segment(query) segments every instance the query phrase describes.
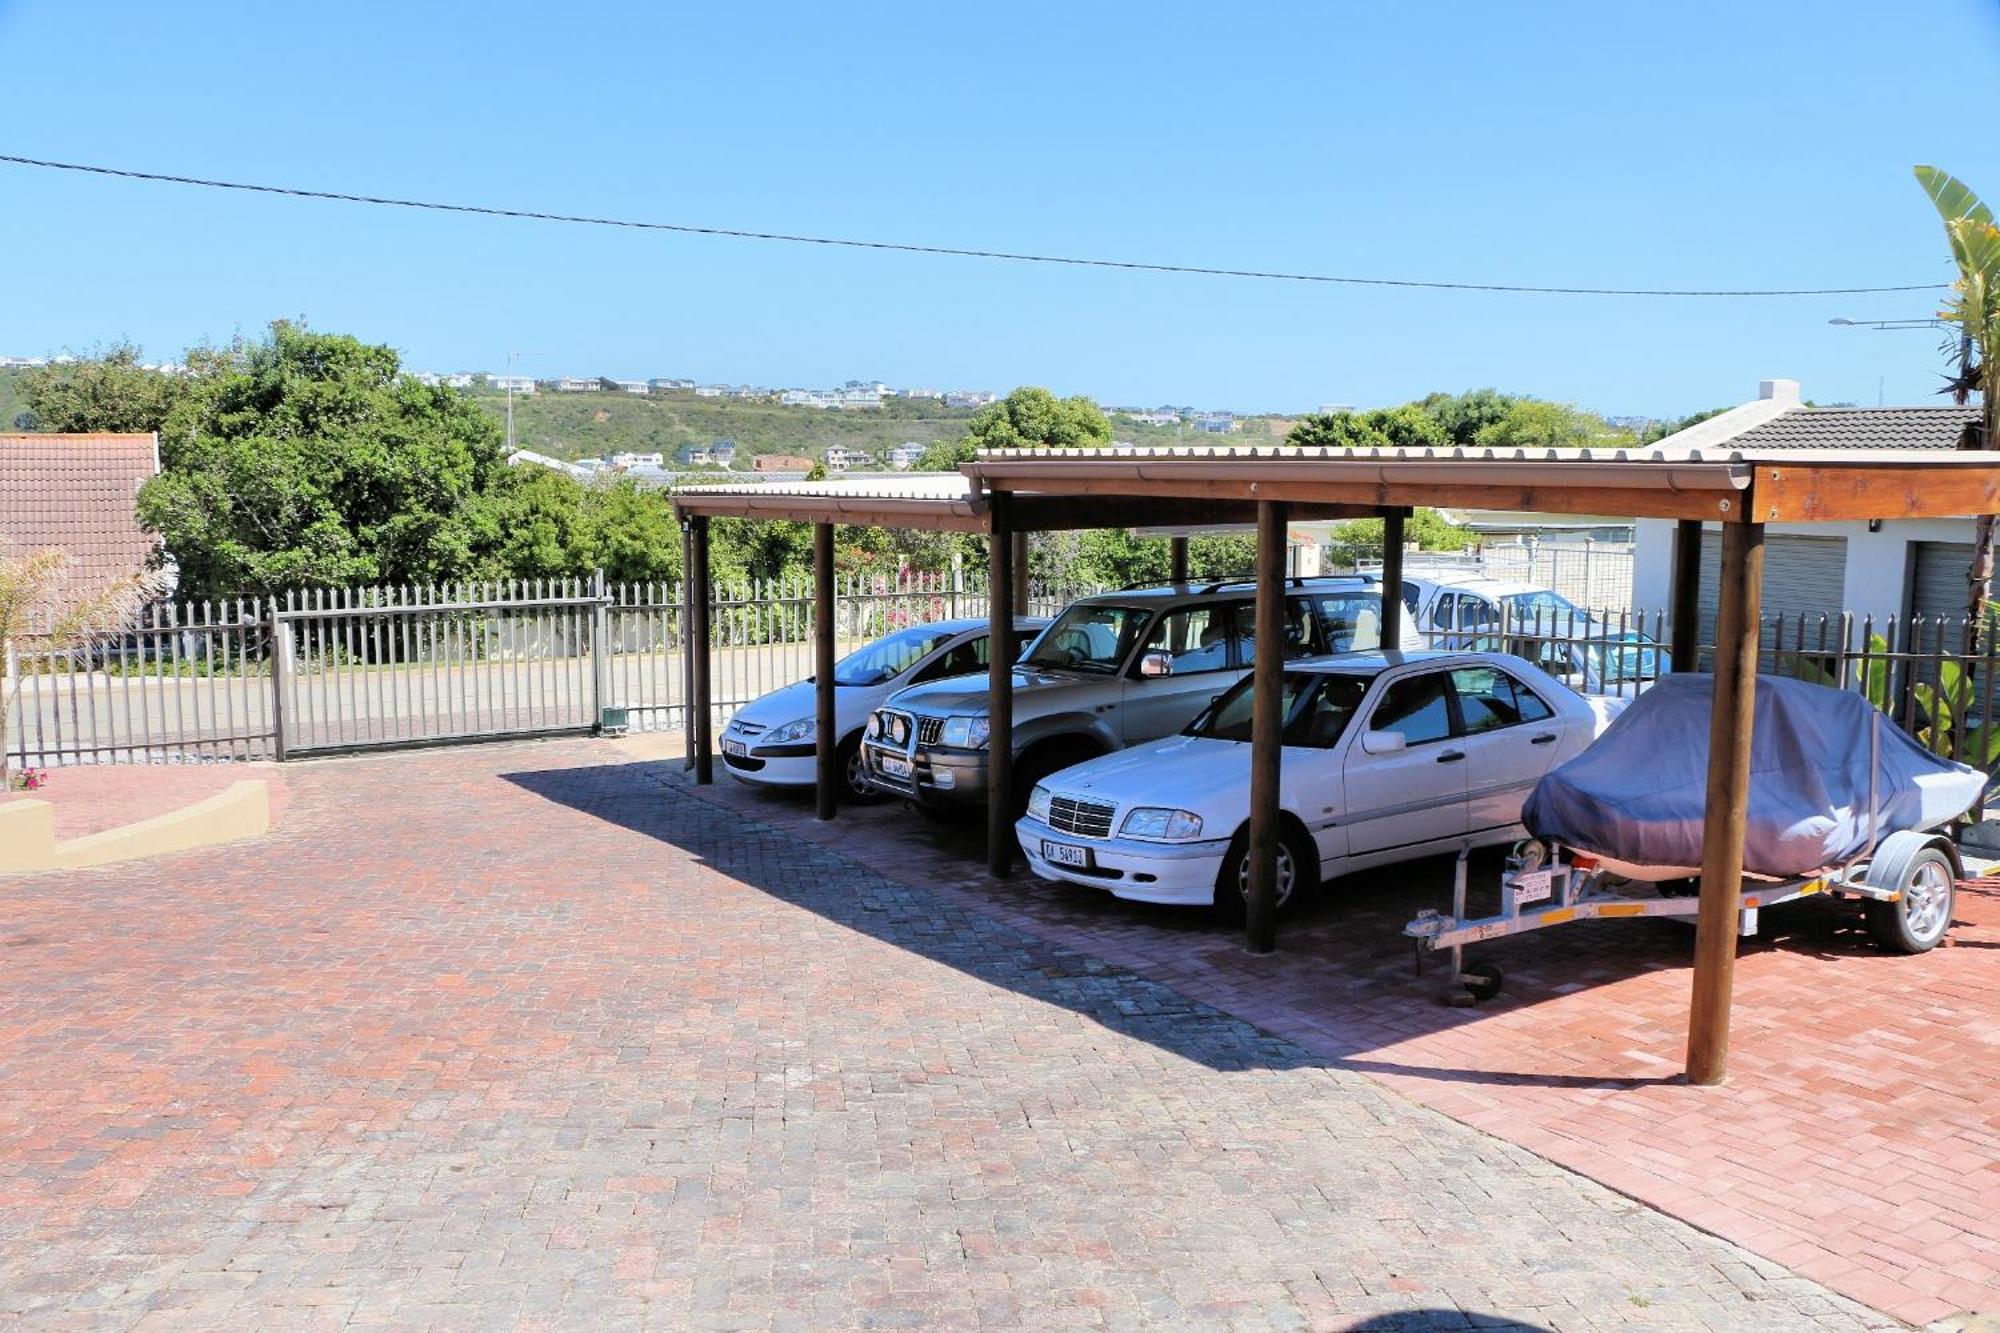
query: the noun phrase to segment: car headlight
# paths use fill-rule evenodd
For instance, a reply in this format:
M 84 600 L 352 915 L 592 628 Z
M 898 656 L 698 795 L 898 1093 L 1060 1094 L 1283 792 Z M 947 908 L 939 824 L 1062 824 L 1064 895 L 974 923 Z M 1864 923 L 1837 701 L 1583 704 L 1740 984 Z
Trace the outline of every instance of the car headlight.
M 1199 837 L 1202 830 L 1202 820 L 1198 815 L 1185 810 L 1151 807 L 1138 807 L 1129 812 L 1122 825 L 1123 835 L 1161 840 L 1186 840 Z
M 810 717 L 797 720 L 771 730 L 760 739 L 765 742 L 775 744 L 792 743 L 812 738 L 816 730 L 815 719 Z
M 881 733 L 882 722 L 879 714 L 871 713 L 866 720 L 865 733 L 869 739 L 878 739 Z
M 988 743 L 990 732 L 989 721 L 983 717 L 951 717 L 944 722 L 939 739 L 943 745 L 959 748 L 980 748 Z
M 1027 815 L 1047 823 L 1052 795 L 1045 786 L 1037 785 L 1032 792 L 1027 805 Z

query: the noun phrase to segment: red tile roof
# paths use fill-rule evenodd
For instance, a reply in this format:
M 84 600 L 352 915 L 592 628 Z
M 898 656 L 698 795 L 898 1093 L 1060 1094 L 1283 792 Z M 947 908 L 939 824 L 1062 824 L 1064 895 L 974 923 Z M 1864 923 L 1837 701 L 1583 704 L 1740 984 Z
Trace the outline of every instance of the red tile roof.
M 71 587 L 87 595 L 143 569 L 158 542 L 139 527 L 134 510 L 135 493 L 157 470 L 157 444 L 153 434 L 0 434 L 0 554 L 16 556 L 51 548 L 67 551 L 72 558 Z

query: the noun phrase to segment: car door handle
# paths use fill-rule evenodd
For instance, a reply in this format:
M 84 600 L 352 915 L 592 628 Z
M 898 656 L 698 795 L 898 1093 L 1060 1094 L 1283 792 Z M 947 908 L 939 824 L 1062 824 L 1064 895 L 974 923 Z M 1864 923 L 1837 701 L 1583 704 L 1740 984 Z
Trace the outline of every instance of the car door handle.
M 1531 744 L 1538 745 L 1548 744 L 1555 742 L 1558 738 L 1555 733 L 1546 733 L 1534 736 L 1531 740 Z
M 1465 756 L 1464 752 L 1450 751 L 1445 751 L 1438 756 L 1436 762 L 1441 763 L 1449 763 L 1463 760 Z

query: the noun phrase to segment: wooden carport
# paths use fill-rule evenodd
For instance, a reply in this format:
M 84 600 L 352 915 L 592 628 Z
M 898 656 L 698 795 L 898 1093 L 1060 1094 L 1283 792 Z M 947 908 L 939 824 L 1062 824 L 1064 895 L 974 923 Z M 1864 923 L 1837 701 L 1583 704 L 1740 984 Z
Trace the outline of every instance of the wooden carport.
M 707 652 L 710 591 L 709 522 L 717 517 L 808 523 L 814 527 L 814 660 L 818 818 L 834 818 L 837 768 L 834 714 L 834 527 L 841 524 L 969 533 L 988 537 L 990 642 L 1001 644 L 1027 597 L 1026 536 L 1035 532 L 1102 528 L 1260 523 L 1266 508 L 1253 499 L 1137 494 L 1045 494 L 1025 485 L 985 492 L 957 473 L 897 478 L 689 488 L 673 497 L 684 530 L 688 615 L 690 719 L 697 784 L 713 782 L 712 694 Z M 990 653 L 988 790 L 1003 794 L 1011 788 L 1012 663 L 1005 653 Z M 1008 800 L 987 801 L 988 868 L 996 875 L 1008 874 L 1015 842 Z M 1341 518 L 1376 514 L 1377 506 L 1304 501 L 1294 507 L 1301 518 Z M 1172 538 L 1170 577 L 1184 583 L 1187 575 L 1187 539 Z M 1400 602 L 1384 598 L 1383 641 L 1395 642 Z M 1284 552 L 1282 526 L 1277 536 L 1280 578 Z M 1278 633 L 1260 617 L 1257 633 Z
M 1720 595 L 1697 941 L 1686 1060 L 1689 1082 L 1711 1086 L 1725 1078 L 1748 795 L 1752 714 L 1758 659 L 1765 524 L 2000 513 L 2000 454 L 1890 450 L 1672 450 L 1172 449 L 1113 453 L 1095 450 L 997 451 L 963 467 L 993 516 L 1033 496 L 1042 504 L 1100 505 L 1144 500 L 1193 502 L 1219 511 L 1255 505 L 1258 537 L 1248 945 L 1255 952 L 1274 947 L 1271 906 L 1275 896 L 1280 764 L 1281 616 L 1284 526 L 1299 505 L 1382 514 L 1387 520 L 1383 642 L 1392 643 L 1400 581 L 1400 515 L 1419 505 L 1675 519 L 1671 660 L 1677 672 L 1696 669 L 1696 600 L 1703 524 L 1721 524 Z

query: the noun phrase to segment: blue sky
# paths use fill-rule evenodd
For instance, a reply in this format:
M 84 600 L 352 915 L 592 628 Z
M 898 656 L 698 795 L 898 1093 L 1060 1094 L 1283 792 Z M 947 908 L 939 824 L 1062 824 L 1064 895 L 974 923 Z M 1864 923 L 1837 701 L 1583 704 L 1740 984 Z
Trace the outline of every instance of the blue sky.
M 1993 0 L 1610 3 L 896 5 L 405 3 L 156 5 L 0 0 L 7 111 L 0 152 L 231 179 L 660 220 L 1028 251 L 1392 277 L 1607 286 L 1860 286 L 1946 279 L 1942 233 L 1908 168 L 1933 161 L 2000 198 L 2000 157 L 1987 114 L 1952 99 L 2000 75 L 2000 5 Z M 0 165 L 0 244 L 11 258 L 0 308 L 0 354 L 78 350 L 126 336 L 160 357 L 289 315 L 399 347 L 416 368 L 497 370 L 513 349 L 523 370 L 811 385 L 860 376 L 945 388 L 1038 383 L 1111 401 L 1294 410 L 1492 384 L 1617 413 L 1667 414 L 1743 400 L 1761 376 L 1792 375 L 1819 401 L 1926 401 L 1940 362 L 1931 335 L 1830 328 L 1827 319 L 1926 316 L 1924 294 L 1719 302 L 1391 291 L 1092 271 L 460 218 L 65 176 Z

